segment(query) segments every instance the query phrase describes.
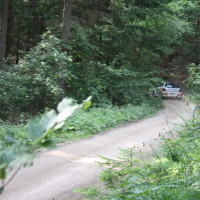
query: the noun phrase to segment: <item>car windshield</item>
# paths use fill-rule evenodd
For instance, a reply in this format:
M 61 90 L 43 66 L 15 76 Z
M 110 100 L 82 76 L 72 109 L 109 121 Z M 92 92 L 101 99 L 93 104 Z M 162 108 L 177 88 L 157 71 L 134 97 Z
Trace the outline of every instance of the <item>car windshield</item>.
M 165 87 L 168 88 L 179 88 L 179 86 L 175 84 L 169 83 L 168 85 L 167 83 Z

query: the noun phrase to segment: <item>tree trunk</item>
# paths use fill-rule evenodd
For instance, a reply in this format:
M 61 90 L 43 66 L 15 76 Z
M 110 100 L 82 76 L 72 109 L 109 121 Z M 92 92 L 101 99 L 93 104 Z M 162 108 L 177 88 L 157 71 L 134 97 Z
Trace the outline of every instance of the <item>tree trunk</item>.
M 0 0 L 0 68 L 2 68 L 3 59 L 6 57 L 7 37 L 8 25 L 9 13 L 9 9 L 8 11 L 10 0 Z
M 72 0 L 64 0 L 63 16 L 63 23 L 62 34 L 61 39 L 63 40 L 67 40 L 69 38 L 70 34 L 70 24 L 72 9 Z
M 19 62 L 19 56 L 20 42 L 20 34 L 18 33 L 16 47 L 16 59 L 15 64 L 18 64 Z

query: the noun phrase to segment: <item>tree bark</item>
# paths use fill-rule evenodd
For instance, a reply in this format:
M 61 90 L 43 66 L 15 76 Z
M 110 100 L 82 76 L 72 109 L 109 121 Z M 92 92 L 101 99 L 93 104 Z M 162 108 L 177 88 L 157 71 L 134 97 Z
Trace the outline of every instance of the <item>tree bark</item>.
M 10 0 L 0 0 L 0 68 L 2 68 L 3 60 L 6 56 L 7 38 L 8 25 L 9 13 L 9 8 L 8 10 L 9 6 Z
M 7 57 L 10 52 L 11 47 L 12 43 L 11 38 L 12 40 L 12 35 L 10 34 L 12 34 L 11 30 L 12 24 L 11 20 L 12 21 L 11 17 L 12 19 L 12 0 L 9 0 L 8 11 L 7 26 L 7 34 L 6 41 L 7 39 L 6 44 L 6 52 L 5 57 Z
M 72 1 L 74 0 L 64 0 L 63 15 L 63 23 L 62 32 L 61 39 L 64 40 L 68 40 L 68 39 L 70 36 L 70 25 L 72 10 Z

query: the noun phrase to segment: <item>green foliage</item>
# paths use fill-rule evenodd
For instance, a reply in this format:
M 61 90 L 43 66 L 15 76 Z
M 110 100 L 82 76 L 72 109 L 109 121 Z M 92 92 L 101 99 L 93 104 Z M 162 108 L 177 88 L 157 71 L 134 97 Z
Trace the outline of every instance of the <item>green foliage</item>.
M 144 101 L 146 95 L 151 87 L 158 81 L 157 77 L 161 71 L 156 65 L 167 55 L 175 51 L 171 44 L 176 43 L 177 39 L 189 29 L 189 24 L 174 14 L 177 10 L 172 6 L 168 5 L 169 1 L 165 2 L 161 1 L 128 1 L 123 0 L 111 2 L 109 6 L 103 10 L 108 13 L 97 21 L 93 26 L 89 26 L 86 21 L 84 26 L 79 26 L 81 25 L 73 20 L 71 37 L 65 47 L 70 51 L 73 58 L 73 74 L 76 76 L 65 84 L 70 86 L 67 90 L 72 94 L 74 98 L 84 98 L 84 95 L 91 94 L 94 98 L 94 102 L 98 104 L 106 104 L 123 105 L 129 103 L 137 104 Z M 94 6 L 93 2 L 84 3 L 80 0 L 75 7 L 78 9 L 78 5 L 85 6 L 89 5 Z M 97 6 L 100 1 L 97 1 Z M 82 12 L 83 18 L 84 21 L 84 16 Z
M 21 139 L 15 139 L 14 135 L 15 133 L 11 132 L 10 134 L 6 134 L 4 139 L 7 144 L 7 147 L 1 140 L 0 145 L 0 179 L 2 183 L 0 190 L 0 194 L 3 190 L 16 174 L 20 169 L 21 167 L 33 164 L 32 163 L 34 158 L 33 154 L 35 149 L 39 147 L 44 147 L 48 148 L 53 146 L 53 141 L 48 137 L 52 130 L 56 130 L 60 128 L 64 125 L 65 120 L 72 115 L 75 111 L 84 105 L 73 105 L 72 99 L 64 98 L 57 106 L 58 113 L 54 110 L 52 110 L 43 115 L 42 118 L 35 120 L 30 120 L 27 125 L 26 130 L 27 128 L 26 135 L 27 139 L 26 143 Z M 85 101 L 85 104 L 92 99 L 90 98 Z
M 66 94 L 71 97 L 78 99 L 83 99 L 90 95 L 93 96 L 94 105 L 116 105 L 135 104 L 139 105 L 145 102 L 146 98 L 149 94 L 149 90 L 159 79 L 154 77 L 156 72 L 152 70 L 147 72 L 142 69 L 133 70 L 129 61 L 126 65 L 115 68 L 117 60 L 122 58 L 126 55 L 121 53 L 119 57 L 114 59 L 113 64 L 110 66 L 99 61 L 97 62 L 91 59 L 91 53 L 94 54 L 94 48 L 98 46 L 90 46 L 88 42 L 84 42 L 86 39 L 82 36 L 74 34 L 74 38 L 66 46 L 62 45 L 60 40 L 52 36 L 47 36 L 22 59 L 19 64 L 11 67 L 6 66 L 0 73 L 2 78 L 0 81 L 0 104 L 2 108 L 0 112 L 0 117 L 18 124 L 20 123 L 21 118 L 32 115 L 33 117 L 37 112 L 41 112 L 47 108 L 54 107 L 56 102 L 62 98 Z M 61 50 L 66 49 L 67 53 Z M 93 37 L 90 35 L 86 37 Z
M 1 76 L 0 83 L 0 94 L 1 118 L 5 119 L 8 117 L 12 117 L 11 121 L 17 122 L 20 114 L 23 113 L 30 113 L 34 115 L 39 111 L 43 111 L 47 107 L 55 107 L 55 103 L 56 103 L 64 96 L 64 92 L 62 86 L 62 81 L 71 75 L 68 69 L 68 67 L 73 59 L 65 53 L 61 52 L 62 47 L 59 40 L 56 38 L 51 36 L 45 39 L 30 51 L 19 64 L 11 67 L 5 66 L 4 70 L 1 70 L 0 75 Z
M 88 100 L 87 104 L 84 104 L 83 109 L 79 110 L 74 113 L 72 117 L 68 118 L 67 122 L 64 125 L 60 130 L 50 131 L 48 138 L 54 140 L 55 138 L 57 142 L 61 142 L 79 139 L 87 137 L 109 129 L 109 128 L 114 127 L 120 124 L 142 119 L 149 116 L 154 114 L 158 110 L 163 107 L 161 100 L 153 98 L 147 101 L 141 105 L 137 106 L 129 104 L 130 105 L 120 107 L 116 106 L 109 106 L 98 108 L 91 108 L 84 110 L 92 103 Z M 25 144 L 31 142 L 27 136 L 25 127 L 23 125 L 15 126 L 11 124 L 3 122 L 0 125 L 0 138 L 5 149 L 9 144 L 7 139 L 8 135 L 12 135 L 14 138 L 14 140 L 21 140 Z M 43 130 L 43 126 L 41 124 L 41 130 Z M 51 112 L 47 115 L 49 115 L 53 112 Z M 28 122 L 32 124 L 32 121 Z M 36 123 L 34 121 L 33 125 Z M 36 136 L 38 133 L 36 131 Z
M 126 0 L 112 1 L 108 0 L 104 1 L 98 0 L 94 2 L 90 0 L 86 1 L 78 0 L 73 3 L 72 13 L 73 17 L 70 23 L 70 36 L 69 40 L 65 42 L 59 40 L 61 29 L 58 25 L 60 24 L 62 2 L 57 0 L 42 0 L 35 2 L 21 0 L 17 2 L 13 2 L 14 14 L 12 30 L 13 36 L 19 43 L 17 51 L 17 55 L 11 52 L 11 64 L 15 60 L 14 55 L 18 58 L 17 64 L 13 66 L 7 65 L 0 73 L 1 78 L 0 83 L 0 105 L 3 109 L 0 112 L 0 117 L 16 123 L 20 122 L 20 115 L 34 115 L 39 112 L 43 112 L 46 108 L 53 107 L 62 97 L 66 95 L 75 99 L 83 99 L 90 95 L 93 95 L 93 106 L 115 105 L 120 106 L 130 104 L 138 105 L 144 103 L 148 95 L 149 91 L 159 80 L 161 70 L 158 66 L 166 56 L 174 52 L 174 47 L 180 40 L 184 34 L 191 33 L 192 28 L 187 17 L 180 14 L 190 8 L 194 8 L 193 4 L 182 0 L 173 1 L 151 0 L 152 1 Z M 24 47 L 27 42 L 29 47 L 33 47 L 26 55 L 20 54 L 21 50 L 30 50 Z M 25 16 L 18 16 L 21 11 L 25 12 Z M 46 34 L 43 28 L 47 28 Z M 39 43 L 39 37 L 43 38 Z M 39 21 L 38 28 L 35 26 Z M 15 26 L 19 24 L 21 20 L 19 27 Z M 52 36 L 54 33 L 57 37 Z
M 192 64 L 188 65 L 189 78 L 188 78 L 186 82 L 187 82 L 187 86 L 190 88 L 193 93 L 192 99 L 197 103 L 199 103 L 200 101 L 200 65 L 199 65 Z
M 17 126 L 13 126 L 13 124 L 3 121 L 0 121 L 0 139 L 2 147 L 5 148 L 10 145 L 11 141 L 12 143 L 12 139 L 14 136 L 14 140 L 22 140 L 26 141 L 27 139 L 26 132 L 26 128 L 22 125 Z
M 200 47 L 199 49 L 200 41 L 200 33 L 199 29 L 200 25 L 199 21 L 200 17 L 200 5 L 198 1 L 196 1 L 178 0 L 171 3 L 170 5 L 173 7 L 177 17 L 183 22 L 188 24 L 183 26 L 187 29 L 186 30 L 182 35 L 182 36 L 178 38 L 176 42 L 173 44 L 175 49 L 174 56 L 171 60 L 170 66 L 176 66 L 182 74 L 183 78 L 186 78 L 187 71 L 186 66 L 191 63 L 196 63 L 194 64 L 199 65 L 200 61 Z M 179 24 L 176 25 L 179 26 Z
M 200 181 L 199 183 L 200 175 L 199 171 L 200 163 L 200 158 L 199 154 L 200 152 L 199 121 L 193 120 L 185 125 L 184 129 L 179 132 L 179 136 L 176 140 L 164 139 L 162 147 L 162 150 L 159 155 L 151 145 L 156 157 L 150 161 L 145 158 L 147 157 L 140 149 L 134 148 L 122 150 L 123 155 L 116 160 L 106 158 L 102 158 L 101 166 L 105 167 L 103 172 L 100 177 L 101 181 L 103 181 L 105 185 L 105 189 L 91 188 L 78 190 L 78 192 L 84 194 L 86 198 L 84 199 L 110 199 L 117 200 L 121 199 L 126 200 L 140 199 L 149 200 L 158 200 L 156 199 L 165 200 L 174 199 L 186 200 L 191 199 L 198 200 L 200 197 Z

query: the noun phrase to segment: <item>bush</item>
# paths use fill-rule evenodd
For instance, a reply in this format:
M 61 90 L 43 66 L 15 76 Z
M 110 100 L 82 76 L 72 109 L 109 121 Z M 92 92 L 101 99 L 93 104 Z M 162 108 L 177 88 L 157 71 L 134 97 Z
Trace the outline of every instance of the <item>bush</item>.
M 11 119 L 11 121 L 18 122 L 21 113 L 30 113 L 34 115 L 39 111 L 43 111 L 47 107 L 54 107 L 58 102 L 64 95 L 64 91 L 62 87 L 62 80 L 68 77 L 70 72 L 67 69 L 71 61 L 71 57 L 66 54 L 61 52 L 62 47 L 59 40 L 53 36 L 45 39 L 35 47 L 21 60 L 19 64 L 11 67 L 7 66 L 0 73 L 1 78 L 0 81 L 0 104 L 1 108 L 0 113 L 0 117 L 3 119 Z
M 200 101 L 200 65 L 199 65 L 192 64 L 188 65 L 189 78 L 188 78 L 186 82 L 187 82 L 187 86 L 190 88 L 193 93 L 192 100 L 197 103 L 199 103 Z

